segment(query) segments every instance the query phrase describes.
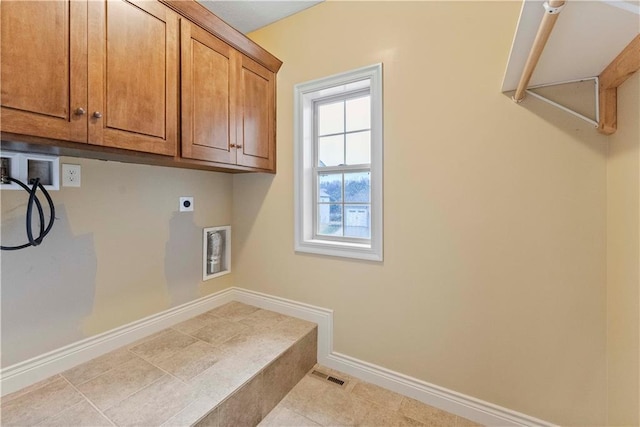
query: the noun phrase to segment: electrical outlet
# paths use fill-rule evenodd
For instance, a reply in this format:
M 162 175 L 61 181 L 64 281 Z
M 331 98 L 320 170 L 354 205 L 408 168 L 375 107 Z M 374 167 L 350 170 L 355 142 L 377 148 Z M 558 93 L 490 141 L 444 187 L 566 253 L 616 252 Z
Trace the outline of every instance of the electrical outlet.
M 184 212 L 193 211 L 194 209 L 194 198 L 192 197 L 180 197 L 179 200 L 179 208 L 180 212 Z
M 66 187 L 81 187 L 81 165 L 62 164 L 62 185 Z

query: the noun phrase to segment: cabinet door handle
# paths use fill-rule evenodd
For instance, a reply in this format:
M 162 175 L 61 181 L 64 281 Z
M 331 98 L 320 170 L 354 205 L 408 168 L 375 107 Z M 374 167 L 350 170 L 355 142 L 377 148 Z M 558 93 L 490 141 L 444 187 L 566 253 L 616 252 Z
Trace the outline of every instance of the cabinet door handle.
M 84 108 L 80 107 L 74 111 L 75 114 L 80 116 L 85 114 L 86 112 L 86 110 Z
M 242 148 L 242 145 L 236 145 L 236 148 Z
M 93 117 L 96 118 L 102 118 L 102 113 L 98 111 L 97 111 L 93 113 Z
M 236 144 L 230 144 L 230 148 L 236 148 Z

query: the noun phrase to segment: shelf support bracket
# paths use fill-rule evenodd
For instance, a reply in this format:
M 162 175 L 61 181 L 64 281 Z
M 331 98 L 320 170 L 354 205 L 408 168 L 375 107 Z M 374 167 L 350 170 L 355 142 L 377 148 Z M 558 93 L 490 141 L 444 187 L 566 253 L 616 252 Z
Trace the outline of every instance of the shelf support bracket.
M 597 127 L 601 116 L 599 104 L 599 98 L 600 94 L 599 87 L 599 77 L 591 77 L 589 78 L 579 79 L 545 84 L 529 87 L 526 91 L 526 93 L 536 98 L 546 102 L 560 109 L 586 121 Z M 593 80 L 594 84 L 595 110 L 595 120 L 590 118 L 567 107 L 532 91 L 532 89 L 554 86 L 565 84 L 583 82 Z
M 611 135 L 617 130 L 617 88 L 632 75 L 640 69 L 640 33 L 623 49 L 620 53 L 602 72 L 599 76 L 599 112 L 598 129 L 602 134 Z

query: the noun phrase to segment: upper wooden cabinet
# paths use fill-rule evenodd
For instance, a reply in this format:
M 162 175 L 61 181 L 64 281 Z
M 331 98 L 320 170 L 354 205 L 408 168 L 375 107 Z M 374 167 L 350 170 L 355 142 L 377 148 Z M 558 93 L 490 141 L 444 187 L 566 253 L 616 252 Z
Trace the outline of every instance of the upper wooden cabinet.
M 247 171 L 256 170 L 275 171 L 275 78 L 281 62 L 194 1 L 114 0 L 66 0 L 44 1 L 4 0 L 0 3 L 1 33 L 0 47 L 1 77 L 2 139 L 40 144 L 62 154 L 87 152 L 88 157 L 107 158 L 117 156 L 119 160 L 174 166 Z M 167 159 L 135 153 L 163 154 Z M 2 146 L 14 146 L 5 141 Z
M 102 145 L 173 156 L 176 152 L 178 109 L 177 89 L 178 75 L 178 15 L 158 2 L 136 2 L 116 1 L 2 1 L 2 130 L 7 132 Z
M 1 128 L 5 132 L 81 142 L 87 142 L 87 117 L 76 113 L 86 111 L 87 105 L 87 2 L 13 1 L 2 1 L 0 6 L 1 22 L 0 54 L 1 58 Z
M 191 159 L 219 162 L 267 170 L 275 170 L 275 74 L 234 49 L 224 42 L 198 27 L 184 20 L 181 23 L 181 61 L 182 131 L 182 156 Z
M 232 164 L 236 163 L 235 145 L 236 147 L 236 108 L 237 88 L 235 82 L 238 53 L 228 45 L 204 30 L 182 19 L 181 24 L 181 87 L 182 107 L 181 111 L 182 135 L 182 157 Z
M 89 1 L 89 143 L 94 144 L 167 155 L 175 155 L 178 136 L 178 30 L 179 22 L 177 14 L 158 2 L 148 1 Z

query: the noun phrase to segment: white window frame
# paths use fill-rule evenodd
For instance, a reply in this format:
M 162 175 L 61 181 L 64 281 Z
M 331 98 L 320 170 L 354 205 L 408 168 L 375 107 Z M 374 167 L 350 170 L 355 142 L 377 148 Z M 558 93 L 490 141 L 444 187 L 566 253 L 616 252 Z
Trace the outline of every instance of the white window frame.
M 294 227 L 295 251 L 325 255 L 376 261 L 383 261 L 383 122 L 382 63 L 295 85 L 294 90 Z M 370 165 L 371 239 L 361 239 L 326 237 L 315 234 L 316 193 L 314 171 L 315 162 L 314 111 L 314 101 L 320 99 L 365 88 L 367 80 L 371 99 L 371 161 Z

